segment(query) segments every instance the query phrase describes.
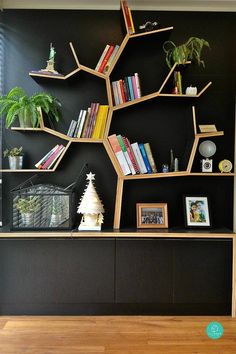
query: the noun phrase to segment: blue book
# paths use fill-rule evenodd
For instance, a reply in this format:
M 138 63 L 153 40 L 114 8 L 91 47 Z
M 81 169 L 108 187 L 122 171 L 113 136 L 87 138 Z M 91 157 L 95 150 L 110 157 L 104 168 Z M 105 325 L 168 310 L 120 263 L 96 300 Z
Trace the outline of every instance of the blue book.
M 132 81 L 132 77 L 130 76 L 128 76 L 128 81 L 130 96 L 131 100 L 134 100 L 135 99 L 133 89 Z
M 146 155 L 146 151 L 143 143 L 140 143 L 139 146 L 144 162 L 146 167 L 147 171 L 149 174 L 152 173 L 151 165 L 150 165 L 147 154 Z

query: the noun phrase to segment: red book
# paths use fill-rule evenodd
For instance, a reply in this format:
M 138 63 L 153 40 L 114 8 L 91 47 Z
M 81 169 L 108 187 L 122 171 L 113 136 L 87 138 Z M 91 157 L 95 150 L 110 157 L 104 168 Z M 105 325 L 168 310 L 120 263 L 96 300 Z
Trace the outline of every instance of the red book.
M 126 137 L 122 136 L 122 139 L 123 141 L 129 156 L 133 166 L 136 174 L 140 174 L 140 171 L 134 154 L 129 141 Z
M 128 32 L 129 34 L 133 33 L 132 28 L 132 26 L 129 12 L 129 8 L 127 2 L 128 1 L 122 1 L 122 6 L 124 11 L 127 27 Z
M 122 102 L 125 103 L 126 102 L 126 98 L 123 84 L 123 80 L 119 80 L 120 89 L 122 98 Z
M 99 66 L 98 72 L 102 73 L 104 70 L 111 55 L 112 55 L 112 51 L 113 52 L 115 47 L 112 45 L 111 45 L 104 58 L 102 62 L 100 68 Z

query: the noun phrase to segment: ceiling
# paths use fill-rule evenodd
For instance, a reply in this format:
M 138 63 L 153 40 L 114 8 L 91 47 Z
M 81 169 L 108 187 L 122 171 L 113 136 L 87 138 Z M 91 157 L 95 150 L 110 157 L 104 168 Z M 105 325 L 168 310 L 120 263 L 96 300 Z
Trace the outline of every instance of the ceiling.
M 128 0 L 129 6 L 135 10 L 146 10 L 181 11 L 211 11 L 234 12 L 236 11 L 236 0 Z M 52 1 L 44 0 L 0 0 L 0 7 L 3 9 L 82 9 L 105 10 L 115 10 L 119 9 L 119 0 L 50 0 Z

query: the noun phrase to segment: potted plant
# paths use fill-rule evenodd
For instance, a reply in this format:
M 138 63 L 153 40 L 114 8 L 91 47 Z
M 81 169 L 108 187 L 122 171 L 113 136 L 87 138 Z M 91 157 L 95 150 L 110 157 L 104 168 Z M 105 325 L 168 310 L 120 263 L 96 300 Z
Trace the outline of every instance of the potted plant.
M 20 212 L 23 224 L 25 225 L 23 226 L 33 226 L 34 216 L 35 211 L 38 209 L 39 205 L 39 201 L 37 196 L 31 196 L 27 197 L 19 198 L 15 204 L 16 209 Z
M 188 61 L 192 61 L 197 63 L 199 65 L 203 65 L 204 68 L 205 66 L 204 62 L 201 58 L 201 53 L 204 46 L 209 47 L 209 43 L 204 39 L 203 39 L 196 37 L 190 37 L 186 42 L 178 46 L 176 46 L 174 42 L 170 41 L 166 41 L 163 45 L 163 49 L 166 54 L 166 62 L 169 68 L 171 68 L 175 63 L 180 64 L 184 64 Z
M 59 108 L 61 105 L 59 101 L 54 97 L 44 92 L 36 93 L 29 97 L 21 87 L 15 87 L 9 91 L 7 95 L 0 97 L 0 115 L 5 116 L 6 122 L 5 122 L 7 129 L 14 123 L 17 118 L 19 118 L 21 128 L 22 127 L 38 127 L 40 124 L 40 116 L 39 107 L 48 115 L 49 119 L 54 119 L 58 122 L 60 118 Z
M 15 147 L 11 149 L 5 149 L 3 153 L 3 154 L 5 158 L 8 157 L 9 165 L 9 167 L 11 170 L 22 169 L 23 163 L 23 149 L 22 147 L 16 148 L 18 147 Z

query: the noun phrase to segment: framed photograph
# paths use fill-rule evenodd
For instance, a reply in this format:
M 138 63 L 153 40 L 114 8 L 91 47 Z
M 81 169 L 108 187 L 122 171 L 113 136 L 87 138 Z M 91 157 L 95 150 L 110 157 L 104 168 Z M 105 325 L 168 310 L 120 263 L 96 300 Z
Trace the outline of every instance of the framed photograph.
M 137 228 L 168 228 L 168 218 L 167 203 L 137 203 L 136 205 L 137 219 Z
M 211 227 L 211 221 L 210 214 L 209 201 L 207 196 L 201 196 L 184 196 L 184 200 L 185 222 L 185 226 L 188 227 L 196 227 L 198 228 Z

